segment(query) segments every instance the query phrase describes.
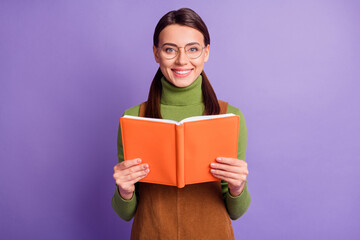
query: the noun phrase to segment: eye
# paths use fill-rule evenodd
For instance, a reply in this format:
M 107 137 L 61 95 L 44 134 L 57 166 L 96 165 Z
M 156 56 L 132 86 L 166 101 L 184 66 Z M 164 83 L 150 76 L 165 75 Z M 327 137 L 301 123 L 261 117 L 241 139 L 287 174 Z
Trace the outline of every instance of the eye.
M 188 51 L 193 52 L 199 51 L 198 47 L 191 47 L 191 49 L 190 47 Z
M 167 47 L 164 49 L 166 53 L 174 53 L 175 51 L 175 49 L 170 47 Z
M 197 45 L 199 44 L 192 44 L 185 47 L 186 52 L 192 53 L 196 53 L 196 52 L 200 51 L 200 46 Z

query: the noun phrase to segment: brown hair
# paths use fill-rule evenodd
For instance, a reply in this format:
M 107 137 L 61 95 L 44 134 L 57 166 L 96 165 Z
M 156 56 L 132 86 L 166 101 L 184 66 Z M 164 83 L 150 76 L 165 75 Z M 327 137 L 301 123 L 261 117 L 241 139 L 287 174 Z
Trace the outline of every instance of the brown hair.
M 210 38 L 208 30 L 205 24 L 198 14 L 192 10 L 188 8 L 182 8 L 178 10 L 171 11 L 164 15 L 159 21 L 155 29 L 153 38 L 153 42 L 154 46 L 158 47 L 159 39 L 160 32 L 167 26 L 173 24 L 177 24 L 194 28 L 198 30 L 203 34 L 204 38 L 204 43 L 206 47 L 210 42 Z M 160 107 L 160 101 L 162 90 L 161 78 L 164 77 L 159 67 L 156 73 L 151 84 L 148 97 L 145 114 L 145 117 L 157 118 L 161 118 Z M 220 107 L 215 93 L 204 71 L 202 71 L 202 91 L 204 104 L 205 108 L 204 115 L 214 115 L 220 113 Z

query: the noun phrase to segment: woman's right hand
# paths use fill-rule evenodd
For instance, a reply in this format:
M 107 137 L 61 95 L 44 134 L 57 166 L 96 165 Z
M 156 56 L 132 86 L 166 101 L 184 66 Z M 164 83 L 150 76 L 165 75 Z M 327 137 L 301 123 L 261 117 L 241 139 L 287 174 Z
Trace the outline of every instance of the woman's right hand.
M 129 200 L 132 198 L 135 187 L 135 183 L 147 176 L 147 175 L 150 170 L 148 164 L 140 164 L 142 159 L 136 158 L 138 159 L 127 160 L 117 164 L 114 167 L 114 172 L 113 176 L 119 189 L 119 192 L 122 198 Z

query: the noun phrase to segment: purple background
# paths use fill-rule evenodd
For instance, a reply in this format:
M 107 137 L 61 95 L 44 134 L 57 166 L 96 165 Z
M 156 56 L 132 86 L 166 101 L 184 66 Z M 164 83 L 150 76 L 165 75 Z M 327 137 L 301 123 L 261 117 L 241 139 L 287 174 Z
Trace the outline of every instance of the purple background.
M 145 100 L 151 80 L 157 69 L 152 52 L 152 35 L 158 19 L 168 11 L 182 7 L 192 7 L 207 23 L 211 37 L 210 61 L 205 66 L 205 70 L 219 98 L 227 101 L 241 109 L 246 117 L 249 132 L 247 158 L 250 172 L 248 186 L 253 200 L 247 214 L 233 223 L 236 239 L 357 239 L 360 235 L 359 140 L 360 20 L 360 1 L 340 0 L 267 1 L 217 1 L 88 1 L 2 1 L 0 3 L 0 239 L 129 239 L 131 224 L 120 219 L 111 208 L 111 198 L 114 190 L 113 167 L 116 163 L 116 140 L 118 120 L 124 110 Z

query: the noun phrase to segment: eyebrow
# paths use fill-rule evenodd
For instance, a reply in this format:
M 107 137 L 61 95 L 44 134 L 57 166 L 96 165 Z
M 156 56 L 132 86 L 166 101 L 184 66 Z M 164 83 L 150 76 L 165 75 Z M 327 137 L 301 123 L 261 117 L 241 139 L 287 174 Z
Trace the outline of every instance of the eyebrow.
M 162 46 L 167 45 L 178 47 L 176 44 L 172 43 L 165 43 L 163 44 L 162 45 Z M 192 42 L 188 43 L 184 46 L 188 45 L 199 44 L 200 46 L 200 43 L 196 42 Z

